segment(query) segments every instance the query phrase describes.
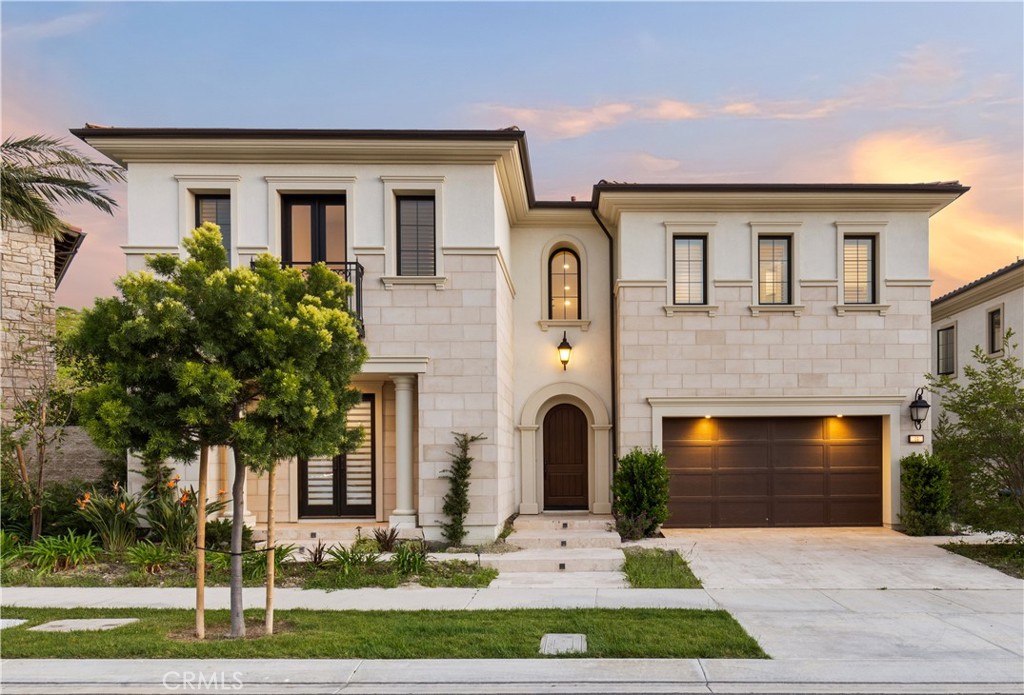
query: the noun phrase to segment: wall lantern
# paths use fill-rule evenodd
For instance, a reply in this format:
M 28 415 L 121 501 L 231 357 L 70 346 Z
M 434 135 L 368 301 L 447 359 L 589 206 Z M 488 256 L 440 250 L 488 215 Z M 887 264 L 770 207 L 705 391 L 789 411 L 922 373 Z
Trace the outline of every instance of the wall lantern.
M 563 330 L 563 338 L 561 342 L 557 347 L 559 359 L 563 366 L 563 371 L 565 371 L 571 356 L 572 348 L 571 344 L 568 342 L 566 332 Z
M 926 418 L 931 405 L 923 399 L 924 388 L 918 388 L 915 394 L 915 400 L 909 405 L 911 418 L 915 425 L 916 429 L 921 429 L 922 423 Z

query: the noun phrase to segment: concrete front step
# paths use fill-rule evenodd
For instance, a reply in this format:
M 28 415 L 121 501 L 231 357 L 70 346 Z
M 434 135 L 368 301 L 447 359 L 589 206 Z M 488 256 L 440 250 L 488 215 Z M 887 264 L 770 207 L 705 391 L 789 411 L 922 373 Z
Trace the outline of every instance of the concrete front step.
M 625 559 L 621 550 L 608 548 L 562 548 L 560 549 L 531 549 L 500 555 L 480 555 L 480 562 L 485 566 L 495 568 L 501 573 L 528 572 L 619 572 Z M 472 561 L 476 560 L 476 555 L 463 558 Z
M 494 589 L 503 588 L 538 589 L 558 588 L 573 589 L 604 589 L 608 588 L 617 589 L 628 588 L 629 584 L 623 572 L 578 572 L 562 571 L 558 572 L 508 572 L 501 574 L 488 587 Z
M 519 515 L 513 524 L 516 531 L 531 530 L 555 530 L 586 529 L 604 531 L 614 528 L 614 519 L 611 515 L 573 514 L 544 513 L 537 515 Z
M 507 542 L 525 549 L 560 548 L 619 548 L 622 540 L 616 532 L 584 528 L 582 529 L 529 529 L 517 530 L 507 538 Z
M 350 543 L 359 536 L 373 538 L 373 529 L 380 527 L 386 527 L 386 524 L 378 524 L 374 522 L 368 522 L 364 524 L 347 524 L 343 525 L 325 524 L 321 526 L 299 526 L 277 525 L 275 529 L 275 537 L 278 543 L 293 543 L 300 542 L 315 545 L 320 539 L 326 544 L 341 542 Z M 266 540 L 265 527 L 254 530 L 254 539 L 259 540 Z

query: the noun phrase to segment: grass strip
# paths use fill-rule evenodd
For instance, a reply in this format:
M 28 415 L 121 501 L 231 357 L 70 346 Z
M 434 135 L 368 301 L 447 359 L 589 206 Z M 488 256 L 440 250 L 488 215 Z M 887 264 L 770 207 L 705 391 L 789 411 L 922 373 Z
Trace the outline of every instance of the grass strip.
M 27 619 L 26 625 L 4 629 L 0 655 L 4 658 L 147 658 L 365 658 L 369 659 L 496 658 L 537 658 L 541 637 L 547 633 L 583 633 L 588 639 L 588 658 L 768 658 L 752 637 L 725 611 L 666 609 L 620 609 L 453 611 L 339 611 L 275 610 L 279 631 L 271 636 L 250 637 L 242 640 L 224 639 L 229 627 L 228 611 L 207 611 L 207 640 L 202 643 L 191 638 L 195 615 L 191 610 L 151 609 L 52 609 L 4 607 L 2 617 Z M 27 628 L 57 619 L 139 617 L 139 622 L 108 631 L 59 633 L 31 632 Z M 245 612 L 255 628 L 262 619 L 262 611 L 252 610 Z
M 1024 579 L 1024 545 L 1011 543 L 996 543 L 974 544 L 957 542 L 940 545 L 944 549 L 988 566 L 1013 577 Z
M 623 570 L 633 588 L 701 588 L 701 583 L 678 552 L 657 548 L 632 547 L 624 549 L 625 559 Z

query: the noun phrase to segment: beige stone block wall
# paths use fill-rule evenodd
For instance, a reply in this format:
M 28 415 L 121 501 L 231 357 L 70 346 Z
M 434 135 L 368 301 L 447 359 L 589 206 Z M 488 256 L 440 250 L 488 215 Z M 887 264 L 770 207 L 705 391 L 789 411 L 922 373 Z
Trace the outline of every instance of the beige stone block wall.
M 777 314 L 750 315 L 749 288 L 715 287 L 719 313 L 712 318 L 704 314 L 665 315 L 663 287 L 624 287 L 619 290 L 617 306 L 619 325 L 619 455 L 636 446 L 651 446 L 651 410 L 646 398 L 656 397 L 813 395 L 817 396 L 902 395 L 909 402 L 930 366 L 929 287 L 886 287 L 886 302 L 892 306 L 885 315 L 854 313 L 836 316 L 837 286 L 801 287 L 804 313 L 800 316 Z M 914 428 L 907 417 L 901 427 Z
M 47 350 L 39 349 L 26 361 L 18 365 L 12 364 L 12 357 L 27 348 L 45 345 L 53 336 L 55 329 L 54 298 L 55 287 L 54 270 L 54 244 L 52 238 L 37 233 L 27 227 L 19 225 L 0 232 L 0 318 L 2 329 L 0 336 L 0 391 L 5 405 L 3 411 L 5 420 L 8 416 L 8 405 L 13 399 L 15 389 L 29 389 L 41 376 L 46 360 L 52 359 Z

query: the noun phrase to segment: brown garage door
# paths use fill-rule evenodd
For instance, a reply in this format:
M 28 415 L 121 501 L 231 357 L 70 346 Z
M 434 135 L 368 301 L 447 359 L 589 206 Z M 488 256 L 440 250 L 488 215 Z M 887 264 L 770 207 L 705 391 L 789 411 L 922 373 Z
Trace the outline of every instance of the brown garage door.
M 666 527 L 726 527 L 882 525 L 881 419 L 877 417 L 803 418 L 666 418 L 663 427 L 663 444 L 671 477 L 670 515 Z

